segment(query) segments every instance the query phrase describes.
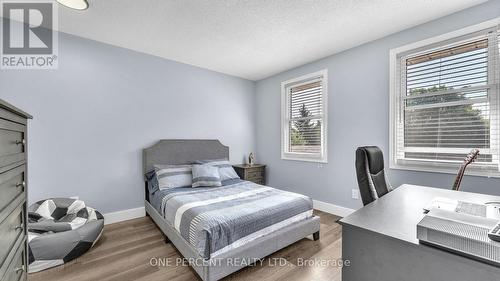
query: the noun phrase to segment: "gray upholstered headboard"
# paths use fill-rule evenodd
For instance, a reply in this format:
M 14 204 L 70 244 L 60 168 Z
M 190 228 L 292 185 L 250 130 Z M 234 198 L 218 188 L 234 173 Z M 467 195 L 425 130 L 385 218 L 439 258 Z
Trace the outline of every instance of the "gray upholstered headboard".
M 219 140 L 160 140 L 159 142 L 150 147 L 143 150 L 143 169 L 144 174 L 152 170 L 155 164 L 169 165 L 190 164 L 194 161 L 208 159 L 229 159 L 229 147 L 222 145 Z

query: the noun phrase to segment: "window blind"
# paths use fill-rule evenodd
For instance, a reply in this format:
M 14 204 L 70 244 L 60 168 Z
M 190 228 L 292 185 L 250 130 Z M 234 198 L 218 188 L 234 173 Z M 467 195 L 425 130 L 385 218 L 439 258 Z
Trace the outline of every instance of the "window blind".
M 326 162 L 325 143 L 325 82 L 324 80 L 325 74 L 321 72 L 309 75 L 308 77 L 300 77 L 300 79 L 286 82 L 282 85 L 284 93 L 284 114 L 283 135 L 284 139 L 283 148 L 283 158 L 288 159 L 306 160 Z
M 461 163 L 471 149 L 478 148 L 481 152 L 474 168 L 499 171 L 499 47 L 499 37 L 497 29 L 482 35 L 445 46 L 408 54 L 400 57 L 399 68 L 400 81 L 399 98 L 399 108 L 396 132 L 396 161 L 401 164 L 410 163 L 425 165 L 441 165 Z
M 290 118 L 289 123 L 289 152 L 307 153 L 312 154 L 317 154 L 321 152 L 321 145 L 322 107 L 322 89 L 321 80 L 306 84 L 288 88 L 290 92 L 289 97 L 290 100 L 289 105 Z

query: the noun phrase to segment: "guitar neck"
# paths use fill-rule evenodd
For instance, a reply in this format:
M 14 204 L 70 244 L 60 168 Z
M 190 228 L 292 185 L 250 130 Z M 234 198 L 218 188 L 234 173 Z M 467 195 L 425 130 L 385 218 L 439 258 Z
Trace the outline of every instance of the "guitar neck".
M 463 178 L 467 166 L 476 160 L 479 154 L 479 150 L 477 149 L 473 149 L 465 158 L 463 163 L 460 168 L 453 186 L 453 190 L 459 190 L 461 182 Z
M 453 190 L 459 190 L 460 186 L 462 180 L 464 175 L 465 169 L 467 165 L 462 165 L 458 173 L 454 183 L 453 186 Z

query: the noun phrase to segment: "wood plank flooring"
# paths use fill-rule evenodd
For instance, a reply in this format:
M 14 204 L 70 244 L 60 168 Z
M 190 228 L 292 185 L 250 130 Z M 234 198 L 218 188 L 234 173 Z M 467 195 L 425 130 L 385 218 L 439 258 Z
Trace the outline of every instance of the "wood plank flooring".
M 180 254 L 172 244 L 165 244 L 163 235 L 150 218 L 146 217 L 105 226 L 104 234 L 94 248 L 82 256 L 64 265 L 29 275 L 28 281 L 65 281 L 69 280 L 76 281 L 90 280 L 109 281 L 144 280 L 150 281 L 163 280 L 176 281 L 201 280 L 190 266 L 150 266 L 150 258 L 181 258 Z M 341 268 L 336 266 L 321 265 L 320 261 L 335 261 L 341 258 L 341 226 L 335 222 L 339 217 L 315 210 L 315 214 L 321 218 L 321 237 L 319 241 L 314 241 L 306 238 L 279 251 L 266 258 L 262 264 L 245 268 L 225 278 L 225 281 L 247 280 L 270 281 L 278 280 L 297 281 L 307 280 L 322 281 L 341 281 Z M 301 259 L 306 259 L 317 262 L 306 266 L 300 264 Z

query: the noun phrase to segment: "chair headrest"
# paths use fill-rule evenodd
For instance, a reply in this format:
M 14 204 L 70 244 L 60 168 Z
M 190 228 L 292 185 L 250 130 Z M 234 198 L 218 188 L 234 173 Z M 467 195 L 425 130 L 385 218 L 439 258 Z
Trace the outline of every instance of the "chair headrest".
M 383 153 L 379 147 L 375 146 L 366 146 L 364 147 L 359 147 L 358 150 L 362 150 L 366 156 L 367 157 L 368 165 L 371 174 L 377 174 L 381 171 L 384 170 L 384 164 Z

